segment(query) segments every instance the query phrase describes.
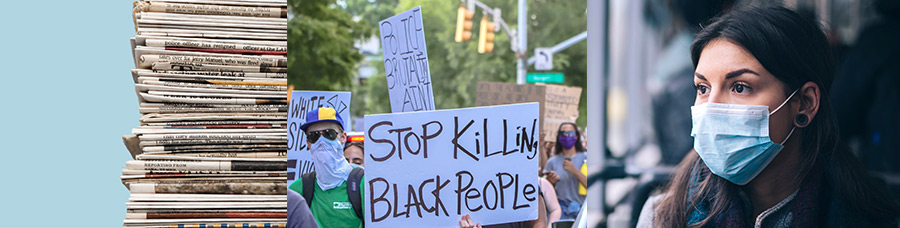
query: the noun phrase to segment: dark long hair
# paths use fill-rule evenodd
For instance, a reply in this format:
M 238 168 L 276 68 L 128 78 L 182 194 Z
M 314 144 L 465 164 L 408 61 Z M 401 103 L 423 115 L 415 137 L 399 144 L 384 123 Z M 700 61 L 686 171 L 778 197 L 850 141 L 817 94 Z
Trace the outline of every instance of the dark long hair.
M 900 214 L 900 208 L 897 203 L 888 193 L 885 187 L 870 176 L 844 144 L 840 143 L 837 121 L 830 103 L 828 91 L 833 80 L 834 64 L 825 35 L 817 23 L 809 20 L 786 8 L 770 7 L 736 10 L 720 17 L 700 31 L 690 49 L 695 69 L 702 51 L 710 41 L 717 39 L 724 39 L 741 46 L 750 52 L 769 72 L 786 85 L 785 96 L 809 81 L 818 85 L 820 92 L 819 111 L 805 129 L 801 139 L 801 153 L 799 171 L 794 178 L 799 183 L 807 176 L 822 176 L 823 184 L 847 209 L 873 219 L 891 219 Z M 716 175 L 706 175 L 698 180 L 698 193 L 687 197 L 693 173 L 710 174 L 709 169 L 693 151 L 681 162 L 668 187 L 666 196 L 658 206 L 654 224 L 661 227 L 687 227 L 688 208 L 697 205 L 703 196 L 710 196 L 708 216 L 698 224 L 689 224 L 697 227 L 705 225 L 727 209 L 740 187 Z
M 557 132 L 561 131 L 561 130 L 564 125 L 572 125 L 575 130 L 576 134 L 576 141 L 575 146 L 576 152 L 584 152 L 586 151 L 583 145 L 581 137 L 581 132 L 576 124 L 571 122 L 565 122 L 560 124 Z M 558 155 L 560 152 L 561 154 L 564 149 L 561 144 L 557 142 L 556 144 L 555 142 L 555 151 Z M 561 135 L 557 135 L 557 139 L 558 141 L 558 137 Z

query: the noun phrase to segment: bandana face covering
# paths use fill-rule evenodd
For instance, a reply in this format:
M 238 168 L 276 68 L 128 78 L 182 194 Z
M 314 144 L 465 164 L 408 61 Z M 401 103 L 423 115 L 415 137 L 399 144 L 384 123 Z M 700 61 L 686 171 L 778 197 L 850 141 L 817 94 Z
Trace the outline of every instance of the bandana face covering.
M 343 156 L 343 145 L 336 140 L 330 140 L 324 137 L 323 137 L 311 146 L 312 159 L 313 157 L 316 176 L 316 181 L 320 188 L 324 191 L 337 187 L 348 178 L 352 168 Z
M 691 135 L 694 139 L 694 148 L 712 173 L 728 180 L 736 185 L 745 185 L 758 175 L 783 148 L 783 144 L 793 134 L 794 127 L 785 139 L 779 145 L 772 142 L 769 136 L 769 116 L 777 111 L 787 103 L 797 91 L 794 91 L 780 106 L 770 113 L 767 106 L 711 103 L 706 103 L 691 107 L 692 115 L 692 128 Z

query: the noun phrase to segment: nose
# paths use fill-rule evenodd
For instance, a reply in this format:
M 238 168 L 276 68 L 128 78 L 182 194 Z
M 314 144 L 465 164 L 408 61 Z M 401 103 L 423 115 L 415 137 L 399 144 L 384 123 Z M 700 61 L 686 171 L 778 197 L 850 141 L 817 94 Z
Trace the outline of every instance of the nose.
M 712 89 L 717 87 L 713 87 L 707 97 L 706 102 L 717 103 L 727 103 L 728 101 L 727 90 L 714 89 Z

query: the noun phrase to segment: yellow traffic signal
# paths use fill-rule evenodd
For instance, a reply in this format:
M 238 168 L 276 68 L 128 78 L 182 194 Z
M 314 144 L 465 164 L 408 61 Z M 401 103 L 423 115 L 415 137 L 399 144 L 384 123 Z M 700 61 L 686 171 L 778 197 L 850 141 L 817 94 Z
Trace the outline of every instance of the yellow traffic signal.
M 460 6 L 458 10 L 457 28 L 456 29 L 455 41 L 458 42 L 469 41 L 472 35 L 471 31 L 473 24 L 472 19 L 474 15 L 474 12 L 467 10 L 464 6 Z
M 478 48 L 478 53 L 492 52 L 494 45 L 493 43 L 495 34 L 494 35 L 495 28 L 495 24 L 488 21 L 486 16 L 482 18 L 480 24 L 480 28 Z

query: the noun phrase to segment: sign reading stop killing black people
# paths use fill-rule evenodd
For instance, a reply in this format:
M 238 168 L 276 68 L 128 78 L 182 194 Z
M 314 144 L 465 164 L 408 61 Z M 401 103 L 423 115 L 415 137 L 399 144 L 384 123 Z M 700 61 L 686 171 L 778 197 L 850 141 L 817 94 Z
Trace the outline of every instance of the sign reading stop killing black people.
M 380 35 L 387 82 L 392 113 L 435 110 L 429 65 L 422 20 L 421 7 L 417 7 L 379 22 Z
M 334 108 L 338 115 L 344 120 L 342 128 L 349 132 L 350 120 L 350 104 L 351 92 L 305 91 L 292 91 L 291 96 L 288 113 L 288 131 L 287 138 L 288 145 L 287 149 L 288 169 L 287 167 L 289 185 L 303 174 L 314 171 L 313 162 L 307 141 L 305 132 L 300 129 L 300 126 L 306 122 L 306 114 L 315 109 L 321 107 L 329 107 Z
M 456 227 L 462 215 L 469 214 L 480 224 L 494 224 L 537 219 L 538 213 L 538 171 L 539 103 L 534 103 L 517 104 L 448 110 L 371 115 L 365 116 L 365 131 L 366 164 L 364 212 L 366 227 L 407 227 L 414 223 L 419 227 Z

